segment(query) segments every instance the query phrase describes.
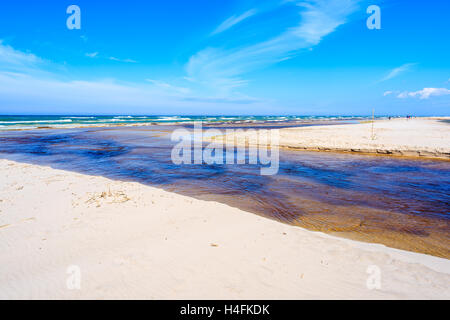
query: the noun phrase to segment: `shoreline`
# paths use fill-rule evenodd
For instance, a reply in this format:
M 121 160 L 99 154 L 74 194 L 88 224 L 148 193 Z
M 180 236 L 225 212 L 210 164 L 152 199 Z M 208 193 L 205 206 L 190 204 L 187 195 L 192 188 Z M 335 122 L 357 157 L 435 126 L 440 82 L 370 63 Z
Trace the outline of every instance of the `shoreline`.
M 107 124 L 96 124 L 88 125 L 84 124 L 74 125 L 44 126 L 25 128 L 14 128 L 10 129 L 0 128 L 0 132 L 20 131 L 43 130 L 80 129 L 99 128 L 119 128 L 157 126 L 179 127 L 184 126 L 192 126 L 196 121 L 187 121 L 185 122 L 169 122 L 165 123 L 161 122 L 125 123 L 119 124 L 115 123 Z M 237 121 L 229 122 L 202 122 L 205 128 L 212 127 L 218 127 L 223 126 L 223 128 L 244 127 L 248 127 L 257 126 L 261 128 L 272 126 L 277 126 L 281 128 L 294 127 L 301 127 L 307 125 L 328 125 L 331 123 L 338 123 L 347 122 L 348 120 L 306 120 L 304 121 L 269 122 L 261 122 L 257 123 L 251 122 L 241 122 Z
M 336 149 L 324 147 L 325 148 L 305 147 L 281 146 L 279 147 L 285 150 L 293 151 L 326 152 L 340 154 L 350 154 L 372 156 L 389 157 L 401 159 L 415 160 L 446 161 L 450 161 L 450 153 L 429 153 L 425 151 L 415 150 L 405 150 L 407 151 L 377 149 L 369 150 L 337 148 Z
M 50 124 L 59 121 L 66 122 L 70 116 L 64 117 L 60 120 L 50 119 L 46 121 L 41 119 L 36 121 L 44 124 L 24 124 L 27 123 L 33 123 L 32 116 L 22 123 L 19 119 L 13 119 L 14 125 L 0 125 L 0 131 L 20 131 L 46 129 L 64 129 L 87 128 L 129 127 L 144 126 L 179 126 L 192 125 L 197 122 L 202 122 L 204 126 L 251 126 L 255 125 L 263 127 L 268 126 L 272 126 L 289 127 L 311 123 L 315 124 L 335 122 L 336 123 L 350 121 L 361 121 L 366 118 L 360 117 L 343 117 L 317 118 L 309 117 L 293 119 L 286 119 L 290 117 L 279 117 L 284 119 L 246 119 L 248 116 L 237 116 L 231 118 L 237 118 L 242 117 L 242 119 L 224 120 L 209 120 L 208 117 L 204 118 L 194 119 L 198 116 L 190 116 L 191 119 L 180 120 L 174 119 L 169 121 L 164 119 L 164 121 L 156 119 L 136 120 L 142 118 L 139 116 L 127 116 L 125 121 L 123 116 L 111 117 L 111 119 L 88 120 L 89 122 L 72 122 L 71 118 L 69 123 Z M 78 121 L 78 119 L 84 117 L 72 117 L 74 121 Z M 94 118 L 97 116 L 83 116 L 86 118 Z M 6 121 L 0 121 L 5 124 L 9 122 Z M 122 120 L 117 122 L 118 117 Z M 37 117 L 46 117 L 44 116 L 34 116 Z M 47 116 L 50 117 L 57 117 L 55 116 Z
M 274 145 L 287 150 L 294 150 L 345 153 L 349 154 L 376 155 L 406 158 L 432 159 L 450 161 L 450 125 L 441 120 L 429 118 L 417 118 L 408 120 L 404 119 L 374 120 L 374 137 L 371 132 L 372 122 L 353 124 L 341 124 L 322 126 L 290 128 L 279 129 L 279 143 Z M 266 144 L 260 144 L 257 135 L 252 133 L 237 133 L 203 139 L 207 141 L 213 141 L 232 144 L 239 140 L 247 143 L 252 146 L 266 146 Z
M 176 299 L 338 299 L 381 299 L 450 299 L 450 260 L 387 247 L 382 245 L 359 242 L 291 226 L 216 202 L 195 199 L 134 182 L 125 182 L 0 159 L 0 168 L 3 179 L 0 190 L 0 247 L 3 253 L 0 257 L 0 297 L 8 299 L 38 298 L 65 299 L 125 298 Z M 79 265 L 82 276 L 81 290 L 70 290 L 66 288 L 67 266 Z M 381 272 L 381 288 L 369 290 L 367 286 L 369 266 L 377 266 Z
M 261 128 L 273 126 L 277 126 L 284 129 L 289 128 L 294 129 L 298 127 L 300 128 L 306 125 L 319 125 L 341 124 L 343 125 L 360 123 L 371 123 L 372 120 L 365 118 L 355 116 L 347 119 L 308 119 L 286 120 L 239 120 L 217 121 L 208 121 L 200 120 L 161 122 L 150 121 L 123 123 L 96 123 L 90 124 L 84 123 L 35 126 L 27 128 L 17 128 L 5 126 L 0 126 L 0 132 L 17 131 L 42 130 L 59 129 L 67 129 L 106 128 L 121 128 L 125 127 L 168 126 L 181 126 L 192 125 L 196 122 L 201 122 L 205 128 L 211 127 L 222 126 L 225 128 L 258 126 Z M 426 120 L 434 120 L 444 122 L 450 122 L 450 116 L 434 117 L 416 117 L 413 119 Z M 375 123 L 381 121 L 386 121 L 387 117 L 382 116 L 374 119 Z M 392 120 L 406 120 L 406 117 L 393 117 Z
M 390 120 L 380 119 L 374 119 L 374 139 L 369 137 L 372 120 L 354 120 L 358 123 L 348 123 L 349 120 L 321 119 L 310 120 L 272 121 L 259 123 L 234 121 L 228 122 L 202 122 L 205 130 L 210 128 L 219 129 L 247 128 L 251 129 L 280 130 L 280 140 L 277 146 L 285 150 L 296 151 L 331 152 L 349 154 L 356 154 L 374 156 L 384 156 L 409 159 L 428 159 L 442 161 L 450 161 L 450 117 L 417 117 L 412 119 L 400 118 L 394 118 Z M 195 122 L 171 122 L 165 123 L 151 122 L 120 124 L 67 125 L 19 129 L 0 129 L 3 133 L 21 131 L 25 132 L 33 130 L 86 129 L 105 128 L 110 129 L 155 126 L 179 127 L 190 126 Z M 246 143 L 252 146 L 265 145 L 260 143 L 255 135 L 237 134 L 208 137 L 202 137 L 205 142 L 235 143 L 235 139 L 247 139 Z M 413 140 L 422 140 L 421 145 L 411 145 Z M 440 140 L 431 147 L 429 145 L 430 139 Z M 394 138 L 397 134 L 407 135 L 401 139 Z M 403 124 L 404 128 L 398 127 L 399 122 Z M 422 133 L 429 135 L 424 140 Z M 426 128 L 413 128 L 418 125 Z

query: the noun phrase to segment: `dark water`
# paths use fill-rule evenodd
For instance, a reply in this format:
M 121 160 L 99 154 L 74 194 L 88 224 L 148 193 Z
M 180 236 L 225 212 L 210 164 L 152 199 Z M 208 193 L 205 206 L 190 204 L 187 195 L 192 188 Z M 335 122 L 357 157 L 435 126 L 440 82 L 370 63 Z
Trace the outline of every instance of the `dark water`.
M 0 157 L 23 162 L 48 165 L 58 168 L 123 180 L 140 182 L 202 199 L 219 201 L 291 224 L 365 241 L 384 243 L 391 246 L 450 258 L 450 163 L 443 161 L 408 160 L 388 157 L 353 155 L 330 153 L 281 151 L 279 173 L 274 176 L 261 176 L 257 165 L 173 165 L 170 156 L 174 143 L 170 141 L 169 135 L 174 128 L 169 126 L 149 126 L 151 127 L 41 130 L 0 132 Z

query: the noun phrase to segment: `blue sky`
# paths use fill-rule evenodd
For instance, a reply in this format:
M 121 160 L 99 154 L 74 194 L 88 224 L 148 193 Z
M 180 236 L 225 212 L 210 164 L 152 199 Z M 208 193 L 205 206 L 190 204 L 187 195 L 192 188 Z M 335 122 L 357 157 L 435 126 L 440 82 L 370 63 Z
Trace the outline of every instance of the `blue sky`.
M 368 115 L 374 107 L 377 114 L 449 115 L 450 105 L 450 2 L 437 0 L 426 1 L 288 0 L 249 1 L 239 0 L 143 1 L 139 0 L 117 1 L 30 1 L 17 0 L 0 2 L 0 114 L 182 114 L 339 115 Z M 68 5 L 77 4 L 81 10 L 81 30 L 69 30 L 66 25 Z M 381 10 L 381 30 L 369 30 L 365 24 L 369 14 L 365 11 L 369 5 L 378 5 Z

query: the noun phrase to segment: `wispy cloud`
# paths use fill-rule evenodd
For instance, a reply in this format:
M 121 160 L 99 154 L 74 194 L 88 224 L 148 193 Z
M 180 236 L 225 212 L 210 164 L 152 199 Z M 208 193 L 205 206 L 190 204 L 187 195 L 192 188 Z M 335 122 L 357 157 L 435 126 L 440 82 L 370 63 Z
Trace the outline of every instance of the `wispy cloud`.
M 241 104 L 259 105 L 259 110 L 267 107 L 263 102 L 253 99 L 210 98 L 203 96 L 196 96 L 182 92 L 174 94 L 172 85 L 168 91 L 163 90 L 158 86 L 150 87 L 144 84 L 128 83 L 122 83 L 115 80 L 63 80 L 56 78 L 43 78 L 39 77 L 0 71 L 0 112 L 11 112 L 15 113 L 28 112 L 56 112 L 72 114 L 79 113 L 105 112 L 109 114 L 114 113 L 123 113 L 124 107 L 129 112 L 146 114 L 151 113 L 179 114 L 189 112 L 194 104 L 196 111 L 210 113 L 216 108 L 219 103 L 231 113 L 239 114 L 242 110 Z
M 175 86 L 173 85 L 163 81 L 151 79 L 146 79 L 146 81 L 151 83 L 155 86 L 164 90 L 171 92 L 178 93 L 187 94 L 190 92 L 190 88 Z
M 248 46 L 230 48 L 226 49 L 210 47 L 203 49 L 191 57 L 186 66 L 187 77 L 222 94 L 229 92 L 235 88 L 245 85 L 248 81 L 241 77 L 247 73 L 279 62 L 289 57 L 294 56 L 303 49 L 309 48 L 319 44 L 324 37 L 333 32 L 347 21 L 348 16 L 357 10 L 357 0 L 311 0 L 309 1 L 292 1 L 286 5 L 290 5 L 293 10 L 298 10 L 300 20 L 298 24 L 284 30 L 279 35 Z
M 424 89 L 417 91 L 411 92 L 405 91 L 400 93 L 397 97 L 400 98 L 407 98 L 409 97 L 422 99 L 427 99 L 433 96 L 441 96 L 450 95 L 450 90 L 446 88 L 424 88 Z
M 107 59 L 113 61 L 125 63 L 139 63 L 135 60 L 131 59 L 122 59 L 112 56 L 109 57 L 107 56 L 99 55 L 99 52 L 93 52 L 91 53 L 85 53 L 85 56 L 91 58 L 98 58 Z
M 177 86 L 159 80 L 149 79 L 145 82 L 137 83 L 122 82 L 114 79 L 99 79 L 95 80 L 69 79 L 65 76 L 48 70 L 49 69 L 60 70 L 58 65 L 44 60 L 33 54 L 22 52 L 0 42 L 0 112 L 34 112 L 38 106 L 40 112 L 90 113 L 94 110 L 108 110 L 108 112 L 123 112 L 124 107 L 137 113 L 159 112 L 163 109 L 165 113 L 177 113 L 184 112 L 195 104 L 196 110 L 207 112 L 214 109 L 215 104 L 220 103 L 229 108 L 230 112 L 238 113 L 241 109 L 240 105 L 244 103 L 264 105 L 261 101 L 249 98 L 229 99 L 214 97 L 200 96 L 193 94 L 189 88 Z
M 386 76 L 379 81 L 379 82 L 383 82 L 394 78 L 408 71 L 414 66 L 418 63 L 406 63 L 408 64 L 403 64 L 402 66 L 392 69 Z
M 88 57 L 93 58 L 97 57 L 99 53 L 98 52 L 95 52 L 91 53 L 86 53 L 85 55 Z
M 211 35 L 214 35 L 225 31 L 244 20 L 256 14 L 257 11 L 254 9 L 252 9 L 245 12 L 238 16 L 234 15 L 227 19 L 222 23 L 213 31 Z
M 17 70 L 20 69 L 24 69 L 35 68 L 39 64 L 44 63 L 44 60 L 31 53 L 26 53 L 16 50 L 10 46 L 5 44 L 0 39 L 0 66 L 4 69 L 13 69 Z
M 120 59 L 116 57 L 111 56 L 110 58 L 109 56 L 109 60 L 120 62 L 131 63 L 136 63 L 138 62 L 132 59 Z

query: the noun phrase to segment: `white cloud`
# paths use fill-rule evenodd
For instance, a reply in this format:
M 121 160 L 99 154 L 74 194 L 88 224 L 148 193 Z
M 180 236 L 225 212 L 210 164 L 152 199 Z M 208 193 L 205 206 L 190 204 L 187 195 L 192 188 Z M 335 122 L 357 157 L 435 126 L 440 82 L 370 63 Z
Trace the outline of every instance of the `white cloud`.
M 98 52 L 94 52 L 92 53 L 87 53 L 85 54 L 87 57 L 94 58 L 98 56 Z
M 405 91 L 400 93 L 397 97 L 400 98 L 406 98 L 410 97 L 414 98 L 418 97 L 420 99 L 427 99 L 431 97 L 432 96 L 439 96 L 450 95 L 450 90 L 445 88 L 425 88 L 423 89 L 418 91 L 412 92 Z
M 18 70 L 34 68 L 38 65 L 45 62 L 44 60 L 30 53 L 26 53 L 16 50 L 10 46 L 3 44 L 3 40 L 0 40 L 0 67 L 3 69 Z
M 399 93 L 397 97 L 398 98 L 407 98 L 409 95 L 410 94 L 406 91 Z
M 130 59 L 121 59 L 114 57 L 109 57 L 109 60 L 120 62 L 131 63 L 137 63 L 137 61 Z
M 392 69 L 384 78 L 379 81 L 381 82 L 386 81 L 398 76 L 403 73 L 411 69 L 416 63 L 406 63 L 408 64 L 403 64 L 402 66 Z
M 247 98 L 228 98 L 197 96 L 189 93 L 180 88 L 163 83 L 153 86 L 149 86 L 145 84 L 123 83 L 112 80 L 95 80 L 91 81 L 79 80 L 63 80 L 56 78 L 42 78 L 37 76 L 20 74 L 0 71 L 0 112 L 25 113 L 31 112 L 68 113 L 103 113 L 107 114 L 128 112 L 141 113 L 179 113 L 196 111 L 197 112 L 211 112 L 219 103 L 231 113 L 239 113 L 242 109 L 242 104 L 250 104 L 254 107 L 259 105 L 258 110 L 267 107 L 263 101 Z
M 106 58 L 109 60 L 118 62 L 131 63 L 136 63 L 138 62 L 132 59 L 122 59 L 112 56 L 111 56 Z M 93 52 L 91 53 L 87 53 L 84 55 L 90 58 L 99 58 L 99 52 Z M 105 58 L 107 57 L 103 57 L 101 58 Z
M 159 80 L 150 79 L 146 79 L 146 81 L 151 83 L 155 86 L 162 89 L 170 92 L 186 94 L 190 92 L 190 89 L 188 88 L 176 86 L 170 84 Z
M 227 49 L 214 48 L 210 47 L 200 51 L 191 57 L 186 66 L 187 77 L 221 94 L 225 94 L 235 88 L 246 84 L 247 80 L 242 79 L 243 75 L 251 71 L 271 65 L 297 54 L 300 50 L 309 48 L 318 44 L 324 37 L 333 32 L 340 26 L 346 22 L 349 15 L 357 9 L 357 0 L 316 0 L 312 1 L 294 1 L 295 7 L 299 12 L 300 22 L 296 25 L 286 29 L 277 36 L 252 45 Z
M 232 98 L 208 97 L 191 94 L 190 89 L 176 86 L 158 80 L 148 79 L 152 86 L 145 83 L 129 83 L 119 82 L 113 79 L 84 80 L 76 79 L 68 80 L 66 76 L 46 70 L 50 69 L 59 70 L 61 66 L 46 61 L 32 54 L 19 51 L 0 42 L 0 113 L 38 112 L 87 113 L 97 112 L 110 114 L 123 112 L 124 108 L 130 112 L 153 113 L 170 112 L 179 113 L 184 112 L 195 106 L 197 111 L 207 112 L 213 109 L 216 104 L 220 103 L 232 112 L 237 113 L 242 109 L 242 104 L 257 104 L 263 107 L 263 102 L 253 99 L 244 97 Z M 12 65 L 18 67 L 13 69 Z
M 238 16 L 234 15 L 227 19 L 215 29 L 212 33 L 212 35 L 220 33 L 225 31 L 244 20 L 256 14 L 256 10 L 252 9 L 251 9 Z

